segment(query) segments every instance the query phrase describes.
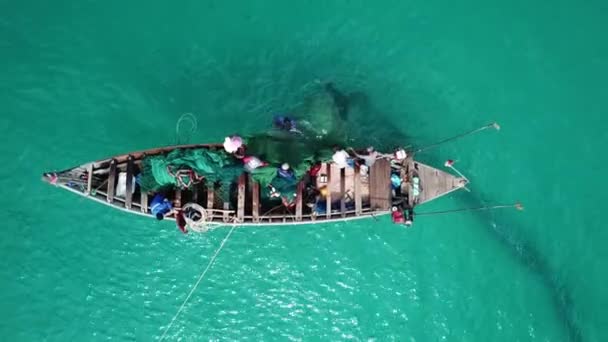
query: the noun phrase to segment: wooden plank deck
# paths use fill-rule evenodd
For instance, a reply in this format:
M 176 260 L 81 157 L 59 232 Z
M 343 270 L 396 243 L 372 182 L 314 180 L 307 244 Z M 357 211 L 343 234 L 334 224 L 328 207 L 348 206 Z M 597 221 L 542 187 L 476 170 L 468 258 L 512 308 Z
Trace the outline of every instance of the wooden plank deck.
M 455 176 L 449 173 L 426 165 L 418 162 L 413 161 L 410 169 L 415 169 L 414 172 L 417 173 L 420 180 L 419 186 L 420 192 L 416 201 L 416 204 L 420 204 L 431 200 L 441 196 L 454 190 L 459 189 L 466 185 L 466 182 L 463 178 Z
M 245 208 L 245 201 L 246 179 L 247 175 L 243 173 L 239 176 L 238 183 L 238 187 L 237 210 L 237 218 L 238 218 L 240 222 L 242 222 L 244 218 Z
M 126 180 L 125 203 L 125 208 L 129 209 L 132 207 L 133 189 L 133 182 L 134 170 L 135 166 L 134 164 L 134 160 L 132 156 L 129 156 L 127 161 L 126 176 Z
M 390 210 L 392 202 L 391 185 L 390 179 L 391 171 L 390 161 L 386 159 L 378 159 L 370 169 L 369 181 L 370 201 L 370 205 L 372 209 L 381 210 Z
M 116 168 L 117 164 L 115 159 L 110 162 L 109 168 L 108 181 L 108 185 L 106 194 L 107 194 L 106 198 L 108 203 L 113 203 L 116 184 L 115 185 L 116 179 Z

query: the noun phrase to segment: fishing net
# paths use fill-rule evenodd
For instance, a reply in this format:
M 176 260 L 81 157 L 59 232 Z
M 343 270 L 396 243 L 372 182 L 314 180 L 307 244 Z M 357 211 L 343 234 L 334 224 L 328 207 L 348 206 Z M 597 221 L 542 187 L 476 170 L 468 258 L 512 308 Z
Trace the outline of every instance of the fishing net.
M 250 137 L 246 139 L 247 153 L 256 156 L 267 162 L 268 166 L 257 168 L 251 171 L 252 178 L 259 183 L 263 190 L 261 194 L 262 199 L 280 198 L 286 203 L 292 203 L 295 195 L 298 182 L 315 163 L 331 160 L 333 142 L 327 138 L 319 139 L 313 139 L 290 133 L 275 132 Z M 278 176 L 277 168 L 284 163 L 289 164 L 294 177 L 288 178 Z
M 154 191 L 167 186 L 173 187 L 188 188 L 204 179 L 208 187 L 217 182 L 220 184 L 220 189 L 216 192 L 221 200 L 227 200 L 230 186 L 244 170 L 242 164 L 233 159 L 223 151 L 212 151 L 205 149 L 175 149 L 165 156 L 153 156 L 144 158 L 142 162 L 142 175 L 140 179 L 140 186 L 143 191 Z
M 283 132 L 270 132 L 247 137 L 245 143 L 247 147 L 246 152 L 249 155 L 253 155 L 274 166 L 279 166 L 284 163 L 288 163 L 295 172 L 297 178 L 303 175 L 310 165 L 318 161 L 330 161 L 333 153 L 332 147 L 337 145 L 338 142 L 327 137 L 317 139 L 291 133 Z

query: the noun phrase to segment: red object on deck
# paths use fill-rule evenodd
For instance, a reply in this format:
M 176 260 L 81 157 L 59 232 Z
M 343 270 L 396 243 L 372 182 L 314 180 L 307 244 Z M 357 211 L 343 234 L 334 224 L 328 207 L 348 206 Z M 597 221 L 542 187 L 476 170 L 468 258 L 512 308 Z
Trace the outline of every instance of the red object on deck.
M 313 165 L 308 172 L 311 177 L 316 177 L 320 171 L 321 169 L 321 164 L 315 164 L 317 165 Z
M 405 222 L 403 212 L 399 210 L 394 210 L 392 213 L 392 219 L 393 223 L 397 224 L 401 224 Z
M 176 220 L 176 223 L 179 229 L 185 234 L 189 233 L 188 232 L 186 228 L 186 222 L 182 211 L 181 210 L 177 211 L 177 212 L 175 216 Z

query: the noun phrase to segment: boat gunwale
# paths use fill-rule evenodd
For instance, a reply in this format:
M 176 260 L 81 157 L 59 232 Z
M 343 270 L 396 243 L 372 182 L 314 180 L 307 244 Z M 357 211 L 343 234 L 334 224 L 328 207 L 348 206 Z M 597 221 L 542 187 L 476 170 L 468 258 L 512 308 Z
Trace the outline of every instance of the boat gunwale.
M 314 219 L 295 221 L 295 216 L 293 221 L 284 221 L 283 218 L 290 218 L 290 215 L 281 216 L 277 215 L 267 216 L 260 215 L 259 222 L 247 221 L 243 222 L 227 223 L 214 221 L 210 222 L 210 225 L 221 227 L 225 227 L 235 225 L 240 227 L 261 226 L 274 226 L 297 225 L 307 225 L 334 222 L 343 222 L 362 219 L 368 219 L 380 216 L 388 215 L 391 211 L 375 211 L 368 208 L 368 211 L 358 215 L 342 217 L 340 212 L 332 212 L 332 218 L 328 219 L 321 215 Z M 54 185 L 69 191 L 75 194 L 92 200 L 118 210 L 129 213 L 148 218 L 153 218 L 153 216 L 147 213 L 144 213 L 139 210 L 128 209 L 123 206 L 117 206 L 102 199 L 95 196 L 89 195 L 67 186 L 63 184 Z M 169 216 L 164 220 L 171 221 L 175 221 L 174 216 Z M 313 215 L 307 214 L 302 218 L 309 218 Z M 276 219 L 278 221 L 274 222 L 266 219 Z M 245 218 L 252 218 L 252 215 L 246 215 Z M 48 182 L 44 177 L 43 181 Z M 338 217 L 333 218 L 333 214 Z
M 318 214 L 301 214 L 301 220 L 297 219 L 295 214 L 273 215 L 267 215 L 259 214 L 257 218 L 252 215 L 243 215 L 241 222 L 233 223 L 239 226 L 262 226 L 299 225 L 332 222 L 340 222 L 386 215 L 392 211 L 373 209 L 369 204 L 359 209 L 355 208 L 347 211 L 332 210 L 328 213 Z M 144 157 L 166 153 L 179 149 L 189 149 L 202 148 L 206 149 L 221 148 L 221 144 L 191 144 L 160 147 L 132 152 L 89 162 L 57 173 L 71 172 L 78 169 L 87 170 L 92 169 L 94 174 L 105 176 L 110 165 L 114 160 L 117 169 L 125 168 L 129 160 L 140 163 Z M 102 190 L 96 189 L 94 193 L 90 193 L 73 188 L 64 183 L 53 184 L 83 197 L 88 198 L 116 209 L 146 217 L 153 217 L 149 212 L 149 206 L 144 209 L 140 201 L 132 201 L 131 208 L 126 208 L 126 200 L 118 196 L 114 197 L 112 202 L 107 202 L 107 193 Z M 460 185 L 417 204 L 420 205 L 431 201 L 460 189 L 465 189 L 469 181 L 465 178 L 450 174 Z M 234 224 L 223 222 L 217 215 L 209 224 L 232 225 Z M 43 173 L 43 181 L 51 183 L 49 177 L 53 172 Z M 437 169 L 429 165 L 415 161 L 411 155 L 408 159 L 431 169 Z M 175 221 L 175 217 L 171 215 L 166 218 L 171 221 Z M 236 219 L 232 215 L 230 219 Z M 329 161 L 328 165 L 333 164 Z

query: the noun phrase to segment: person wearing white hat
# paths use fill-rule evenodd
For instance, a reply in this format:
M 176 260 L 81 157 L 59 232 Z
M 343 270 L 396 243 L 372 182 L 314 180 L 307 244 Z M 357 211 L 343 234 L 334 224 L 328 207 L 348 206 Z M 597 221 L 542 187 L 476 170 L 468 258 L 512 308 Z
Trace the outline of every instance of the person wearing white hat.
M 224 141 L 223 146 L 226 152 L 232 154 L 238 151 L 239 148 L 242 147 L 243 143 L 242 138 L 236 135 L 228 137 L 226 137 Z
M 407 158 L 407 154 L 405 150 L 403 149 L 397 149 L 399 150 L 395 151 L 395 159 L 399 160 L 403 160 Z
M 349 166 L 348 161 L 350 158 L 350 156 L 344 149 L 336 151 L 333 155 L 332 158 L 333 163 L 339 167 L 340 168 L 345 168 Z
M 369 168 L 370 167 L 379 159 L 392 157 L 392 155 L 388 155 L 380 153 L 374 149 L 375 148 L 371 146 L 366 149 L 366 154 L 360 154 L 355 151 L 356 150 L 350 149 L 353 154 L 358 158 L 362 160 L 365 166 Z
M 295 181 L 295 175 L 293 171 L 288 163 L 283 163 L 279 169 L 277 171 L 278 175 L 283 178 L 289 180 Z

